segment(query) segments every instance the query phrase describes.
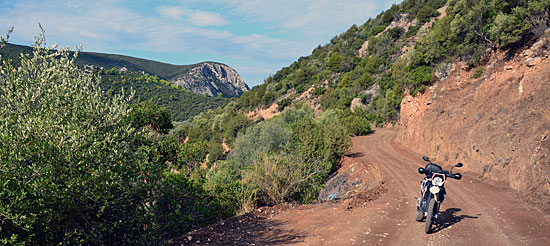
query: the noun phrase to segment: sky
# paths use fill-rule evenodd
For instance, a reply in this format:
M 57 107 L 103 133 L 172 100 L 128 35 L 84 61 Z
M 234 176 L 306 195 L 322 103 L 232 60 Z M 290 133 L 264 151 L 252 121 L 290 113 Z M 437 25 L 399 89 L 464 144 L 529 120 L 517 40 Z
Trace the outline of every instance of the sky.
M 354 24 L 359 25 L 402 0 L 174 0 L 170 1 L 120 0 L 0 0 L 0 35 L 4 35 L 11 25 L 15 28 L 8 42 L 18 44 L 31 45 L 40 31 L 38 22 L 44 27 L 48 46 L 56 43 L 61 47 L 75 48 L 82 45 L 83 51 L 99 52 L 126 55 L 180 65 L 192 64 L 204 61 L 212 61 L 224 63 L 236 69 L 250 87 L 261 84 L 265 78 L 285 66 L 289 65 L 300 57 L 309 55 L 314 48 L 327 43 L 333 37 L 345 31 Z

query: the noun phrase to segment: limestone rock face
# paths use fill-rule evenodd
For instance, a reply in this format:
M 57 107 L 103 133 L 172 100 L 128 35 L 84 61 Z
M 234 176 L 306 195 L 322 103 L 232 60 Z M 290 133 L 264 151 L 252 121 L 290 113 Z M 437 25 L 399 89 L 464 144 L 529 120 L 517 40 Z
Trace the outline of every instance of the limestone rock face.
M 195 93 L 202 94 L 206 94 L 210 96 L 215 96 L 221 93 L 225 96 L 239 96 L 249 89 L 245 82 L 235 70 L 227 65 L 209 62 L 205 62 L 198 65 L 182 76 L 175 79 L 172 81 L 177 85 L 179 85 Z

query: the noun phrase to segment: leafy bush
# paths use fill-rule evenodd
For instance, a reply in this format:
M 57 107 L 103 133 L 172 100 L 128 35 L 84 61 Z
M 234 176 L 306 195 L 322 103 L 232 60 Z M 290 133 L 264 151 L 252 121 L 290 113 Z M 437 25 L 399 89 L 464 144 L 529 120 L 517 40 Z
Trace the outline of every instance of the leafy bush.
M 385 25 L 379 25 L 375 26 L 372 26 L 370 30 L 370 36 L 375 36 L 385 30 L 387 26 Z
M 431 17 L 435 17 L 439 15 L 439 12 L 436 11 L 429 6 L 427 5 L 426 5 L 417 13 L 416 17 L 418 24 L 416 25 L 421 25 L 429 21 L 430 21 Z
M 410 95 L 414 95 L 418 92 L 424 90 L 426 85 L 430 82 L 432 76 L 431 72 L 431 68 L 428 66 L 419 66 L 417 67 L 410 67 L 408 73 L 408 78 L 407 82 L 406 82 L 410 89 Z
M 483 74 L 484 70 L 483 67 L 479 67 L 475 69 L 473 76 L 475 78 L 480 78 Z
M 169 130 L 173 128 L 170 112 L 164 107 L 160 107 L 155 104 L 150 100 L 146 101 L 132 105 L 130 113 L 128 117 L 130 122 L 132 123 L 133 127 L 138 128 L 146 127 L 153 130 L 157 131 L 161 133 L 168 133 Z
M 506 47 L 519 41 L 522 37 L 525 31 L 529 29 L 529 25 L 526 23 L 516 15 L 510 14 L 511 15 L 500 13 L 495 17 L 493 25 L 489 30 L 489 34 L 492 40 L 494 40 L 499 44 L 504 47 Z
M 327 65 L 331 70 L 333 72 L 340 72 L 341 70 L 341 66 L 345 59 L 346 58 L 342 55 L 336 52 L 330 56 L 330 57 L 327 63 Z
M 371 129 L 369 120 L 365 117 L 360 116 L 356 114 L 352 114 L 345 116 L 342 118 L 342 122 L 348 131 L 348 132 L 352 134 L 352 136 L 361 136 L 366 135 L 370 133 L 372 133 L 372 129 Z
M 283 111 L 286 107 L 291 105 L 292 101 L 290 98 L 285 98 L 281 100 L 278 103 L 278 105 L 277 110 L 279 111 Z
M 315 200 L 316 196 L 328 174 L 338 162 L 339 158 L 350 147 L 350 140 L 345 131 L 337 119 L 327 119 L 322 122 L 313 118 L 313 110 L 306 105 L 285 109 L 279 116 L 266 121 L 260 125 L 249 127 L 245 133 L 236 138 L 234 151 L 231 157 L 232 163 L 238 164 L 238 170 L 245 170 L 239 175 L 234 177 L 240 180 L 241 187 L 248 187 L 249 193 L 236 195 L 245 199 L 240 204 L 274 204 L 284 201 L 295 201 L 306 203 Z
M 221 218 L 229 217 L 233 215 L 236 209 L 233 204 L 227 203 L 226 197 L 220 196 L 216 191 L 205 192 L 201 185 L 191 181 L 182 175 L 169 173 L 160 187 L 161 192 L 156 193 L 155 202 L 155 210 L 151 215 L 154 227 L 152 230 L 157 233 L 156 237 L 170 239 L 177 236 L 181 236 L 183 233 L 212 224 Z M 152 242 L 141 242 L 138 244 L 146 244 Z
M 184 232 L 213 222 L 234 213 L 235 209 L 213 191 L 204 189 L 196 182 L 187 178 L 189 171 L 194 169 L 204 157 L 204 148 L 197 147 L 190 143 L 179 145 L 175 138 L 151 135 L 134 127 L 130 118 L 130 99 L 118 93 L 110 98 L 105 97 L 99 86 L 99 79 L 92 74 L 86 74 L 74 65 L 74 59 L 67 50 L 52 51 L 42 46 L 44 36 L 40 36 L 32 54 L 22 56 L 19 67 L 15 67 L 1 56 L 0 79 L 0 164 L 0 243 L 14 245 L 57 244 L 80 245 L 126 245 L 159 244 Z M 165 174 L 170 165 L 185 167 L 187 172 L 179 174 Z
M 95 78 L 80 71 L 74 64 L 67 50 L 51 51 L 41 46 L 40 40 L 31 55 L 22 56 L 20 67 L 14 67 L 8 62 L 2 60 L 0 83 L 0 161 L 0 218 L 2 225 L 0 240 L 6 242 L 57 244 L 114 244 L 118 243 L 137 244 L 148 234 L 147 219 L 145 211 L 150 208 L 151 201 L 148 195 L 151 189 L 161 178 L 159 165 L 150 165 L 143 151 L 136 147 L 136 142 L 141 136 L 125 119 L 129 110 L 126 99 L 121 95 L 106 100 Z
M 412 36 L 416 35 L 418 31 L 421 27 L 420 25 L 416 25 L 414 26 L 410 26 L 405 36 L 406 36 L 406 38 L 412 37 Z

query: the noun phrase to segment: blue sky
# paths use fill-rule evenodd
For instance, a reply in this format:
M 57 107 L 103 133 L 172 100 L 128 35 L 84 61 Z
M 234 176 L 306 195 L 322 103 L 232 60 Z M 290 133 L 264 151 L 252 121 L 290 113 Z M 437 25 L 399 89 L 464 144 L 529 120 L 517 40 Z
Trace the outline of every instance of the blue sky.
M 345 31 L 353 24 L 359 25 L 401 0 L 261 0 L 212 0 L 152 1 L 136 0 L 132 1 L 114 0 L 109 1 L 99 0 L 92 1 L 70 0 L 48 1 L 24 0 L 0 0 L 0 33 L 4 33 L 12 25 L 15 29 L 10 39 L 11 43 L 30 45 L 39 32 L 38 21 L 44 26 L 48 44 L 58 43 L 60 46 L 74 48 L 80 44 L 87 51 L 121 54 L 160 61 L 173 64 L 190 64 L 206 61 L 222 62 L 236 69 L 250 87 L 262 83 L 267 76 L 288 65 L 301 56 L 308 56 L 317 45 L 327 43 L 332 37 Z

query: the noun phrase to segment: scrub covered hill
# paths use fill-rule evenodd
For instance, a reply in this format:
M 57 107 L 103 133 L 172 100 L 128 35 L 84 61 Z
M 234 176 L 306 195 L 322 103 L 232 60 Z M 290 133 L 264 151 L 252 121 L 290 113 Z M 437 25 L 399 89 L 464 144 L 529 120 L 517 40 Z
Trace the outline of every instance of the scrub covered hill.
M 194 93 L 182 87 L 168 81 L 161 79 L 157 76 L 144 73 L 134 72 L 120 72 L 114 69 L 95 71 L 100 75 L 101 79 L 100 86 L 109 97 L 120 93 L 133 91 L 135 94 L 132 102 L 152 101 L 157 106 L 166 108 L 170 114 L 173 121 L 184 121 L 192 118 L 202 112 L 223 106 L 232 100 L 221 96 L 213 97 Z
M 489 0 L 476 1 L 464 0 L 407 0 L 390 8 L 376 17 L 359 26 L 354 25 L 343 33 L 331 39 L 329 43 L 316 47 L 309 56 L 302 57 L 290 65 L 269 76 L 262 85 L 253 88 L 241 97 L 242 106 L 246 109 L 267 108 L 276 102 L 280 109 L 299 101 L 304 101 L 321 110 L 332 109 L 340 109 L 342 117 L 354 122 L 368 122 L 378 125 L 399 120 L 400 103 L 407 90 L 412 95 L 425 90 L 434 81 L 447 78 L 451 62 L 457 60 L 466 62 L 468 69 L 473 69 L 487 62 L 486 58 L 489 53 L 496 50 L 513 51 L 529 40 L 542 36 L 549 25 L 550 0 L 515 1 Z M 352 106 L 360 109 L 351 111 Z
M 102 68 L 106 70 L 113 68 L 122 71 L 141 72 L 155 75 L 159 78 L 182 86 L 188 90 L 200 94 L 207 94 L 211 96 L 216 96 L 221 93 L 225 97 L 233 97 L 240 96 L 244 91 L 248 90 L 248 86 L 235 70 L 224 64 L 213 62 L 202 62 L 197 64 L 187 65 L 175 65 L 144 59 L 121 55 L 90 52 L 80 52 L 76 60 L 76 64 L 82 67 L 91 65 L 98 68 Z M 30 54 L 32 51 L 32 47 L 12 44 L 8 44 L 0 52 L 5 58 L 9 58 L 17 62 L 20 53 Z

